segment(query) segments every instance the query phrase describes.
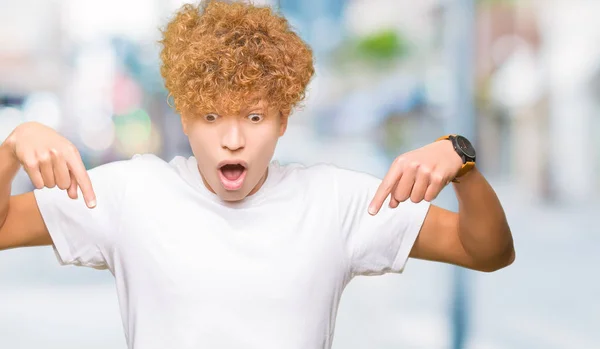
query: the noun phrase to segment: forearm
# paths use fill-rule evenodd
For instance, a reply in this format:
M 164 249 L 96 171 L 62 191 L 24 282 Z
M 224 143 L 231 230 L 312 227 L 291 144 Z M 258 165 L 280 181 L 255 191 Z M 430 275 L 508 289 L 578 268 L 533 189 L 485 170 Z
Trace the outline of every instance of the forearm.
M 512 235 L 503 209 L 499 200 L 491 186 L 480 172 L 475 168 L 468 174 L 460 179 L 460 183 L 453 183 L 459 205 L 459 236 L 465 250 L 473 259 L 492 269 L 509 265 L 514 259 L 514 251 Z
M 4 223 L 8 213 L 8 208 L 10 199 L 12 182 L 16 175 L 20 167 L 19 163 L 6 142 L 0 144 L 0 228 Z

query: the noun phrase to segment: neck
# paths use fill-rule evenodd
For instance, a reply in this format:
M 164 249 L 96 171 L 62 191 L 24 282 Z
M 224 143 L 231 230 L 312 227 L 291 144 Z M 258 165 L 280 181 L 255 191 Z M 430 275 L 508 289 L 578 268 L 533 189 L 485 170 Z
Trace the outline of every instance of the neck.
M 248 195 L 249 196 L 255 194 L 262 187 L 268 176 L 269 168 L 268 170 L 268 166 L 264 174 L 259 181 L 256 186 L 252 189 Z

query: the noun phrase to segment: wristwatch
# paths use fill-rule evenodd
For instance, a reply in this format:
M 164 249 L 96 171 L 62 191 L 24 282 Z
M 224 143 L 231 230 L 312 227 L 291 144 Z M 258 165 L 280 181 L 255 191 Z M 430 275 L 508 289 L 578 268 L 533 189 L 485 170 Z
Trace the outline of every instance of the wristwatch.
M 455 151 L 461 158 L 463 162 L 463 166 L 458 172 L 456 176 L 451 182 L 458 182 L 457 178 L 459 178 L 467 173 L 472 170 L 475 166 L 476 158 L 476 154 L 475 150 L 470 141 L 466 138 L 462 136 L 454 134 L 438 137 L 437 141 L 443 140 L 447 140 L 451 141 Z

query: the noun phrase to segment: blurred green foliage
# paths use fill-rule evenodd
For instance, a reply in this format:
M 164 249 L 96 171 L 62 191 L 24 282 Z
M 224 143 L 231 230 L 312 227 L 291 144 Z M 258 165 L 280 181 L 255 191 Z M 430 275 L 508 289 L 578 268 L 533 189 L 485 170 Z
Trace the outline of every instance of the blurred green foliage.
M 332 55 L 332 57 L 335 62 L 334 66 L 341 69 L 350 66 L 354 67 L 357 63 L 366 68 L 385 69 L 389 64 L 393 64 L 400 60 L 404 59 L 411 53 L 411 46 L 409 40 L 404 37 L 398 30 L 386 28 L 361 37 L 351 37 L 344 41 Z

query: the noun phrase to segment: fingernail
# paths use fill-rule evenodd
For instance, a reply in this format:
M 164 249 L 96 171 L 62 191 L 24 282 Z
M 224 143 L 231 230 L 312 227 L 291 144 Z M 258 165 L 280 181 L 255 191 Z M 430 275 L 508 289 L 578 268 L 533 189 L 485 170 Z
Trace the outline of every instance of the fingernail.
M 88 207 L 90 208 L 94 208 L 96 205 L 96 200 L 94 200 L 96 199 L 92 200 L 88 203 Z
M 370 206 L 368 209 L 369 214 L 374 215 L 375 215 L 376 211 L 375 207 L 374 206 Z

